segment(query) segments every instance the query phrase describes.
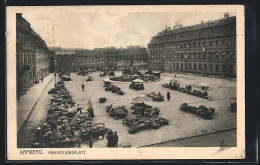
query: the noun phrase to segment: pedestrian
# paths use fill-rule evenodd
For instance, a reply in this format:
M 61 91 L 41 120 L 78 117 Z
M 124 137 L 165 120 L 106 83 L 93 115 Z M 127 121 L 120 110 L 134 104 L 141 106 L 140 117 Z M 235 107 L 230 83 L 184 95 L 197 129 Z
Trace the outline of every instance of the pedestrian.
M 41 79 L 41 82 L 43 82 L 43 76 Z
M 146 109 L 144 102 L 142 102 L 141 115 L 143 117 L 145 113 L 145 109 Z
M 108 133 L 106 137 L 107 141 L 108 139 L 107 146 L 108 147 L 113 147 L 113 133 L 111 129 L 108 131 Z
M 84 84 L 82 84 L 82 91 L 84 91 Z
M 93 108 L 88 108 L 87 110 L 91 118 L 94 118 L 94 113 Z
M 77 105 L 77 114 L 78 112 L 82 113 L 81 109 L 82 109 L 79 105 L 78 103 Z
M 175 73 L 175 77 L 176 79 L 176 75 Z
M 38 142 L 40 141 L 41 129 L 41 127 L 38 127 L 36 131 L 35 137 L 35 141 Z
M 118 138 L 119 140 L 117 133 L 118 132 L 114 132 L 113 140 L 114 142 L 113 143 L 115 148 L 119 147 L 118 146 Z
M 168 92 L 167 90 L 167 100 L 169 101 L 171 97 L 170 94 L 169 90 Z

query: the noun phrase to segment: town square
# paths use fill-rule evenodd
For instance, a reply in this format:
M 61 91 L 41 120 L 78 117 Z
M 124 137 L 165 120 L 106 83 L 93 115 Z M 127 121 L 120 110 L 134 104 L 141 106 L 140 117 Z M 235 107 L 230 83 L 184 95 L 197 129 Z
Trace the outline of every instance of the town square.
M 135 147 L 233 147 L 237 146 L 237 118 L 236 39 L 236 17 L 234 13 L 222 12 L 211 16 L 211 20 L 204 20 L 188 25 L 181 23 L 184 18 L 180 17 L 167 25 L 158 25 L 161 30 L 151 34 L 147 43 L 142 41 L 141 37 L 137 38 L 138 44 L 135 40 L 120 44 L 123 37 L 118 36 L 119 43 L 104 39 L 100 44 L 89 47 L 63 45 L 56 45 L 44 40 L 45 36 L 39 35 L 42 31 L 34 30 L 33 18 L 21 13 L 16 13 L 16 59 L 17 63 L 16 74 L 17 122 L 17 148 L 103 148 L 107 147 L 124 148 Z M 139 15 L 129 14 L 122 22 L 126 24 L 132 24 L 131 20 L 138 20 Z M 101 16 L 91 14 L 81 18 L 82 23 L 90 17 L 93 23 Z M 73 27 L 75 32 L 82 29 L 84 24 L 76 26 L 68 25 L 68 29 Z M 144 15 L 140 19 L 146 20 L 156 15 Z M 113 29 L 112 24 L 106 22 L 109 29 Z M 58 22 L 65 28 L 67 22 Z

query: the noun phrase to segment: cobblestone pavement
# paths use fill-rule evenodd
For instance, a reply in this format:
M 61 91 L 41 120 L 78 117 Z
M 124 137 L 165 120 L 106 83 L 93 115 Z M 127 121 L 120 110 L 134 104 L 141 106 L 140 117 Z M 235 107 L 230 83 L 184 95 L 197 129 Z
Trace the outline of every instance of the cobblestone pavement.
M 170 120 L 170 124 L 155 130 L 154 129 L 146 130 L 133 134 L 129 134 L 127 131 L 127 127 L 122 124 L 122 119 L 114 120 L 116 119 L 109 117 L 104 108 L 112 103 L 118 106 L 121 105 L 125 105 L 128 109 L 130 111 L 131 104 L 134 98 L 140 95 L 144 95 L 151 92 L 160 92 L 165 96 L 168 89 L 160 85 L 175 77 L 167 73 L 162 74 L 160 81 L 148 83 L 144 83 L 145 90 L 136 91 L 129 88 L 129 83 L 116 83 L 125 93 L 125 95 L 121 96 L 111 92 L 106 92 L 103 86 L 104 85 L 103 80 L 107 77 L 100 77 L 98 72 L 91 74 L 94 80 L 89 82 L 85 81 L 88 76 L 78 76 L 75 74 L 71 74 L 72 81 L 65 82 L 66 85 L 76 103 L 83 107 L 87 108 L 87 103 L 90 98 L 93 103 L 95 116 L 94 122 L 99 123 L 105 123 L 106 127 L 111 128 L 113 131 L 117 131 L 119 136 L 119 143 L 130 143 L 133 147 L 151 144 L 169 140 L 177 139 L 183 137 L 195 136 L 195 135 L 213 132 L 236 127 L 236 114 L 229 111 L 230 101 L 230 97 L 236 97 L 236 81 L 232 81 L 223 79 L 178 74 L 176 79 L 180 81 L 181 86 L 187 84 L 207 83 L 212 88 L 208 92 L 209 96 L 211 96 L 215 99 L 212 101 L 208 100 L 176 91 L 170 90 L 172 98 L 170 101 L 157 102 L 149 101 L 144 101 L 148 104 L 159 107 L 161 111 L 160 116 Z M 204 105 L 216 108 L 216 112 L 212 120 L 205 120 L 193 114 L 187 113 L 179 110 L 180 105 L 185 102 L 194 106 Z M 106 139 L 94 141 L 93 147 L 105 147 L 107 142 Z M 105 103 L 101 105 L 98 101 L 100 97 L 105 97 L 109 100 Z M 85 84 L 85 91 L 82 91 L 81 84 Z M 237 137 L 232 137 L 235 142 Z M 83 144 L 81 147 L 89 147 Z

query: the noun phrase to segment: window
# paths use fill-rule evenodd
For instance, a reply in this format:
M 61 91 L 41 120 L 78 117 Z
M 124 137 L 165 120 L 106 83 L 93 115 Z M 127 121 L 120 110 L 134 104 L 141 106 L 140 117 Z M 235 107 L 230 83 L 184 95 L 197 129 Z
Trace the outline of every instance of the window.
M 197 70 L 197 66 L 195 62 L 194 65 L 194 70 Z
M 212 73 L 213 69 L 213 64 L 210 63 L 209 65 L 209 69 Z
M 204 64 L 204 70 L 206 73 L 207 69 L 207 64 Z
M 223 64 L 221 65 L 222 71 L 223 72 L 227 71 L 226 70 L 225 65 Z
M 210 30 L 208 34 L 208 36 L 212 36 L 213 34 L 213 30 Z
M 215 72 L 219 72 L 219 65 L 217 63 L 215 66 Z

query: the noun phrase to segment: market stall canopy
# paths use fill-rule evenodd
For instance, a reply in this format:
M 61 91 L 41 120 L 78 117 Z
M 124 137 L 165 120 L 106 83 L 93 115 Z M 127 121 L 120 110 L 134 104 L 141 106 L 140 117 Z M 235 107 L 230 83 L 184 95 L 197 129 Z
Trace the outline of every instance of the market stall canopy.
M 132 81 L 135 82 L 140 82 L 141 83 L 146 82 L 140 79 L 136 79 L 134 80 Z
M 133 77 L 141 77 L 139 75 L 135 74 L 133 75 L 131 76 Z
M 179 81 L 175 79 L 171 79 L 173 80 L 170 80 L 170 82 L 174 83 L 178 83 Z
M 111 82 L 112 81 L 108 78 L 104 79 L 103 81 L 107 82 Z

